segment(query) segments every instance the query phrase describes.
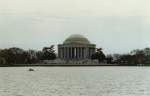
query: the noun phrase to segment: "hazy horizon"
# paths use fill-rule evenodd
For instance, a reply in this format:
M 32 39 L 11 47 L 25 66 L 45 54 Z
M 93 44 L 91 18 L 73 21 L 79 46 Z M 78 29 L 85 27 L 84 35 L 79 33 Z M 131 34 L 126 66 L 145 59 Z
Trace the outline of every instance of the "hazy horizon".
M 99 47 L 103 48 L 105 53 L 109 54 L 112 53 L 127 53 L 134 49 L 139 49 L 147 47 L 150 47 L 150 37 L 149 39 L 150 33 L 150 1 L 148 0 L 89 0 L 12 0 L 0 0 L 0 48 L 19 47 L 25 49 L 36 49 L 41 50 L 45 46 L 55 45 L 56 49 L 57 44 L 61 44 L 68 37 L 73 34 L 80 34 L 88 38 L 90 42 L 95 44 Z

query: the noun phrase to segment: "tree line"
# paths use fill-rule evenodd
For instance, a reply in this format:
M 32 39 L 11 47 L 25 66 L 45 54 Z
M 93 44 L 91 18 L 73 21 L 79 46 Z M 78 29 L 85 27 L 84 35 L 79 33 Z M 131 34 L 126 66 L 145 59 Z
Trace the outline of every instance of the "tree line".
M 34 50 L 24 50 L 20 48 L 15 47 L 6 49 L 0 49 L 0 66 L 11 66 L 15 64 L 32 64 L 40 62 L 42 60 L 52 60 L 56 59 L 56 54 L 54 48 L 54 46 L 52 45 L 49 47 L 45 47 L 41 50 L 40 51 Z
M 57 58 L 57 55 L 54 49 L 54 45 L 49 46 L 51 47 L 43 47 L 43 49 L 41 50 L 24 50 L 20 48 L 15 47 L 6 49 L 0 49 L 0 66 L 13 66 L 15 64 L 32 64 L 41 62 L 43 60 L 53 60 Z M 91 55 L 91 59 L 93 60 L 96 59 L 100 62 L 111 64 L 124 65 L 132 66 L 143 65 L 150 65 L 150 48 L 139 49 L 133 50 L 127 54 L 115 54 L 105 55 L 103 52 L 102 48 L 97 48 L 95 51 L 95 53 Z
M 113 54 L 105 56 L 108 58 L 106 58 L 107 62 L 108 63 L 120 65 L 128 65 L 131 66 L 129 65 L 133 66 L 131 65 L 135 66 L 140 65 L 138 66 L 142 65 L 146 65 L 144 66 L 150 65 L 150 48 L 146 48 L 142 49 L 137 49 L 133 50 L 127 54 Z

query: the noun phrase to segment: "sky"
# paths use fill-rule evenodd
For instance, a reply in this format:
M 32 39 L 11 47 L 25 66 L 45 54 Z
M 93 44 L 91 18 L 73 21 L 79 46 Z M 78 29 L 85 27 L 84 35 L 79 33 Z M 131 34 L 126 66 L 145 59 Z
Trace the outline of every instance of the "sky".
M 32 49 L 41 50 L 43 47 L 53 45 L 57 48 L 57 44 L 61 44 L 68 37 L 73 34 L 80 34 L 88 38 L 90 42 L 96 44 L 98 49 L 100 46 L 106 54 L 123 53 L 127 53 L 134 49 L 141 49 L 146 47 L 150 47 L 150 0 L 0 0 L 0 48 L 19 47 L 25 49 Z

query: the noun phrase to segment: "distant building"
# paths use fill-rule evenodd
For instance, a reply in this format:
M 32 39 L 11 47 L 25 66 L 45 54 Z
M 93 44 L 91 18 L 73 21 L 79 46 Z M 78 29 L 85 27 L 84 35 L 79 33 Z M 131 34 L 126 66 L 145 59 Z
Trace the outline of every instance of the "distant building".
M 73 34 L 75 35 L 72 35 L 66 39 L 63 43 L 64 44 L 59 44 L 58 47 L 58 58 L 64 60 L 81 60 L 90 59 L 92 54 L 95 53 L 96 46 L 95 44 L 91 44 L 89 40 L 83 36 L 78 34 Z

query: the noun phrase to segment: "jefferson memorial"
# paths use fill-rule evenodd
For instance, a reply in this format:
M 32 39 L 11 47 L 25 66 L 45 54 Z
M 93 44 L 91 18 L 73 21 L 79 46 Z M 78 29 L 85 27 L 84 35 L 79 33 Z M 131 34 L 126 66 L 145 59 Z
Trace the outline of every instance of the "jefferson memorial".
M 63 43 L 64 44 L 58 44 L 58 58 L 62 60 L 71 60 L 75 61 L 80 60 L 90 59 L 92 54 L 95 53 L 96 45 L 91 43 L 90 42 L 87 38 L 83 36 L 78 34 L 73 34 L 75 35 L 72 35 L 66 39 Z

